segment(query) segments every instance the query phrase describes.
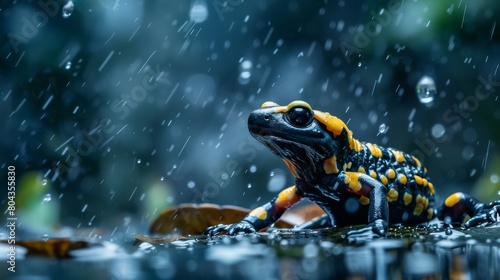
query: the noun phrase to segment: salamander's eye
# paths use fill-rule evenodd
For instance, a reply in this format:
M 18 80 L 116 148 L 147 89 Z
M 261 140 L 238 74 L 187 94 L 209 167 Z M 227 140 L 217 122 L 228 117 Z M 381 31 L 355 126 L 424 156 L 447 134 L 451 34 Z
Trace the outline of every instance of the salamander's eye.
M 312 111 L 308 108 L 301 106 L 297 106 L 290 108 L 287 113 L 286 116 L 289 122 L 294 125 L 300 127 L 304 127 L 311 123 L 313 119 L 313 115 Z

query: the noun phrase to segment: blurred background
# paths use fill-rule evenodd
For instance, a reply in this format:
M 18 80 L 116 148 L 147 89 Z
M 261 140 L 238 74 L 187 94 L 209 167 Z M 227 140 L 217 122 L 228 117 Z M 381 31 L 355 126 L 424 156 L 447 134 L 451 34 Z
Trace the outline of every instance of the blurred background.
M 216 203 L 253 207 L 266 202 L 294 181 L 284 163 L 250 136 L 245 123 L 250 112 L 269 100 L 285 105 L 296 99 L 306 100 L 313 108 L 329 112 L 346 121 L 357 139 L 404 150 L 423 160 L 436 187 L 439 200 L 457 190 L 472 193 L 484 201 L 499 199 L 500 182 L 500 124 L 500 30 L 497 26 L 500 10 L 499 1 L 264 1 L 220 0 L 122 1 L 118 0 L 76 1 L 40 1 L 3 1 L 0 10 L 0 114 L 2 118 L 0 165 L 5 183 L 9 166 L 14 166 L 16 174 L 16 213 L 21 223 L 18 229 L 35 237 L 46 234 L 60 226 L 75 228 L 103 228 L 113 233 L 146 232 L 151 220 L 166 207 L 184 203 Z M 7 190 L 5 186 L 0 193 L 0 208 L 7 209 Z

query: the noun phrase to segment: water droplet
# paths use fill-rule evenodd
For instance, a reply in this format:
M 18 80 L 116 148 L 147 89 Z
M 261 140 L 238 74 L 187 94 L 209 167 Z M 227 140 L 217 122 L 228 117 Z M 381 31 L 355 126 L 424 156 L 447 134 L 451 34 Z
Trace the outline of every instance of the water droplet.
M 240 65 L 240 69 L 243 71 L 248 71 L 252 69 L 252 62 L 249 60 L 245 60 L 243 61 L 242 61 Z
M 474 148 L 471 146 L 465 146 L 463 150 L 462 151 L 462 158 L 466 160 L 469 160 L 473 158 L 474 154 Z
M 159 179 L 162 181 L 164 181 L 164 177 L 163 176 Z
M 267 187 L 268 191 L 273 192 L 277 192 L 283 189 L 285 185 L 286 181 L 286 176 L 284 171 L 280 169 L 274 169 L 270 174 L 271 177 L 267 185 Z
M 46 186 L 47 184 L 47 179 L 43 179 L 41 183 L 43 185 L 41 186 Z
M 445 127 L 442 124 L 438 123 L 431 128 L 431 133 L 434 138 L 438 139 L 444 136 L 446 131 Z
M 194 181 L 189 181 L 187 184 L 188 188 L 192 189 L 193 188 L 194 188 L 196 184 L 195 183 Z
M 88 204 L 85 204 L 82 209 L 81 211 L 82 213 L 85 212 L 88 206 Z
M 207 19 L 208 15 L 208 10 L 205 1 L 194 1 L 189 12 L 189 14 L 190 20 L 196 23 L 200 23 L 205 21 Z
M 141 163 L 141 159 L 138 159 L 137 162 L 139 165 Z
M 72 62 L 70 61 L 68 61 L 65 66 L 65 69 L 68 70 L 71 68 L 72 64 Z
M 249 170 L 251 173 L 255 173 L 257 170 L 257 169 L 256 165 L 251 165 L 249 169 Z
M 43 198 L 43 202 L 47 202 L 51 201 L 51 194 L 45 194 Z
M 250 182 L 247 186 L 249 188 L 253 187 L 252 186 Z
M 451 228 L 449 227 L 448 226 L 445 230 L 445 234 L 449 236 L 450 234 L 451 236 L 453 232 Z
M 65 18 L 69 18 L 73 13 L 74 9 L 74 5 L 73 1 L 70 0 L 63 6 L 62 11 L 62 17 Z
M 428 106 L 431 106 L 434 100 L 435 96 L 437 92 L 436 86 L 434 81 L 431 77 L 427 76 L 423 76 L 417 83 L 416 88 L 416 93 L 420 103 L 424 104 Z
M 43 234 L 42 237 L 43 242 L 44 241 L 48 241 L 49 237 L 49 235 L 47 234 Z
M 388 131 L 389 127 L 384 123 L 383 123 L 379 126 L 378 130 L 380 134 L 384 134 Z
M 493 174 L 490 176 L 490 180 L 493 184 L 497 184 L 500 180 L 499 176 L 497 174 Z M 500 190 L 499 193 L 500 195 Z
M 312 258 L 317 256 L 319 251 L 319 250 L 318 246 L 312 243 L 308 243 L 303 249 L 304 255 L 304 257 L 308 258 Z
M 249 83 L 251 75 L 251 73 L 247 71 L 245 71 L 240 74 L 238 78 L 238 82 L 243 85 L 245 85 Z

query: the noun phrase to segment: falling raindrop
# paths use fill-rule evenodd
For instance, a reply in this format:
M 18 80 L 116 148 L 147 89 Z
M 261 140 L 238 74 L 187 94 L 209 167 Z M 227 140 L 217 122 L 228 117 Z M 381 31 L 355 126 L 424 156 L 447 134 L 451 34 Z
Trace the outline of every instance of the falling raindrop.
M 45 186 L 47 185 L 47 179 L 43 179 L 41 183 L 44 187 Z
M 70 0 L 63 6 L 62 11 L 62 17 L 65 18 L 69 18 L 73 13 L 74 9 L 74 5 L 73 1 Z
M 417 83 L 416 88 L 416 93 L 420 103 L 424 104 L 428 106 L 431 106 L 434 100 L 435 96 L 437 92 L 436 86 L 434 81 L 431 77 L 427 76 L 423 76 Z
M 68 61 L 65 66 L 65 69 L 68 70 L 70 69 L 72 65 L 71 61 Z
M 256 165 L 251 165 L 249 169 L 249 170 L 251 173 L 255 173 L 257 170 L 257 169 Z
M 193 188 L 194 188 L 196 184 L 195 183 L 194 181 L 189 181 L 187 184 L 188 188 L 192 189 Z
M 50 202 L 51 200 L 51 194 L 46 194 L 45 196 L 44 194 L 43 201 L 44 202 Z
M 243 60 L 240 64 L 239 66 L 240 74 L 238 78 L 238 82 L 243 85 L 248 84 L 250 80 L 252 73 L 251 74 L 252 66 L 252 62 L 249 60 Z
M 379 126 L 378 130 L 380 134 L 384 134 L 388 131 L 389 127 L 390 126 L 388 126 L 384 123 L 383 123 Z
M 196 23 L 200 23 L 205 21 L 207 19 L 208 15 L 208 10 L 205 1 L 194 1 L 189 12 L 189 14 L 190 20 Z
M 245 85 L 249 83 L 251 75 L 251 73 L 247 71 L 243 72 L 241 72 L 238 78 L 238 82 L 243 85 Z
M 286 174 L 283 170 L 279 169 L 274 169 L 270 174 L 270 179 L 267 186 L 268 191 L 273 192 L 277 192 L 283 189 L 285 185 L 286 181 Z
M 434 138 L 438 139 L 444 136 L 445 132 L 446 132 L 445 128 L 442 124 L 438 123 L 431 128 L 431 133 Z

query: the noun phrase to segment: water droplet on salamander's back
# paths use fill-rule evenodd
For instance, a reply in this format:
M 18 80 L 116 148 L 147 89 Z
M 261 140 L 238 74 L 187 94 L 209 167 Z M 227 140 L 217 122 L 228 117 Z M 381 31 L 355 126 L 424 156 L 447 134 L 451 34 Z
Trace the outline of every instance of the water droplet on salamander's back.
M 423 105 L 431 106 L 435 98 L 437 91 L 434 79 L 428 76 L 424 76 L 417 82 L 416 89 L 416 93 L 420 103 L 425 104 Z

